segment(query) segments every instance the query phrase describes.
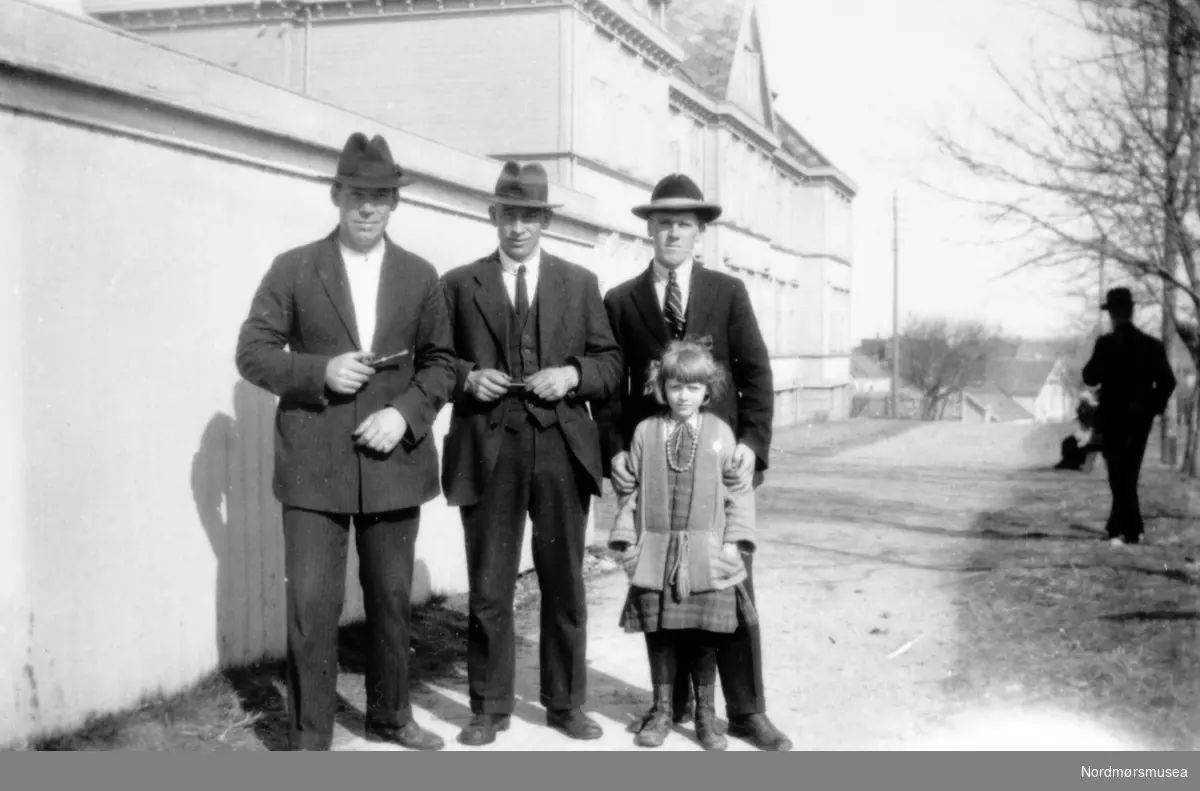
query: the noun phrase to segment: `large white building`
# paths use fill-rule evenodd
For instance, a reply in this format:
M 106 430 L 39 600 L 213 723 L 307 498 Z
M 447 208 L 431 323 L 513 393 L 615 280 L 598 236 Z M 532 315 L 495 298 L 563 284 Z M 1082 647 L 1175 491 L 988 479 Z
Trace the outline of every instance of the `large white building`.
M 629 214 L 630 207 L 645 200 L 655 181 L 671 171 L 685 172 L 727 210 L 703 242 L 705 263 L 745 279 L 775 364 L 778 424 L 847 416 L 852 388 L 850 369 L 851 202 L 857 188 L 774 109 L 754 0 L 374 0 L 251 2 L 204 0 L 86 0 L 86 7 L 99 19 L 168 46 L 470 152 L 492 157 L 542 161 L 559 184 L 595 197 L 595 221 L 602 226 L 591 261 L 606 288 L 637 273 L 650 260 L 644 225 Z M 445 268 L 461 261 L 434 261 Z
M 216 3 L 155 10 L 144 0 L 3 0 L 0 4 L 0 238 L 12 240 L 5 261 L 14 287 L 0 291 L 0 342 L 11 376 L 0 398 L 0 667 L 0 746 L 78 724 L 89 715 L 135 704 L 142 695 L 178 691 L 214 669 L 281 655 L 284 645 L 283 551 L 278 507 L 270 488 L 275 399 L 241 380 L 233 363 L 237 332 L 259 280 L 275 254 L 326 233 L 335 223 L 326 180 L 350 131 L 383 134 L 420 182 L 404 190 L 390 230 L 400 243 L 445 270 L 485 253 L 496 244 L 486 211 L 502 156 L 542 160 L 557 178 L 553 194 L 564 206 L 545 239 L 548 250 L 597 270 L 606 286 L 633 275 L 650 259 L 643 226 L 628 212 L 666 171 L 687 171 L 729 210 L 705 240 L 705 262 L 746 279 L 775 361 L 779 425 L 807 416 L 844 414 L 848 383 L 850 183 L 772 111 L 752 2 L 677 1 L 672 4 L 538 0 L 384 0 L 373 2 Z M 465 560 L 459 515 L 439 497 L 422 509 L 413 598 L 465 589 Z M 352 549 L 344 620 L 363 614 Z M 430 434 L 440 444 L 448 409 Z

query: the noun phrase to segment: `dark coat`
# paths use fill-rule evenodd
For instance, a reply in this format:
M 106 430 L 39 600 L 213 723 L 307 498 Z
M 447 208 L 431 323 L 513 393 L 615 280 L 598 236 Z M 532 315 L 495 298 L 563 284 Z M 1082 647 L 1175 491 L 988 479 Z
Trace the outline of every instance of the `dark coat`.
M 454 385 L 454 362 L 449 324 L 437 274 L 432 265 L 387 240 L 381 271 L 374 350 L 383 355 L 409 349 L 394 367 L 383 367 L 354 395 L 340 395 L 328 389 L 324 381 L 326 365 L 332 357 L 361 348 L 346 270 L 337 245 L 337 230 L 324 239 L 278 255 L 262 280 L 239 335 L 236 362 L 244 379 L 280 397 L 275 420 L 274 493 L 282 504 L 335 513 L 376 513 L 420 505 L 438 497 L 438 456 L 428 432 Z M 409 425 L 403 441 L 387 455 L 357 448 L 351 434 L 364 419 L 388 405 L 397 408 Z
M 507 399 L 484 404 L 464 393 L 467 376 L 472 370 L 490 368 L 511 374 L 507 354 L 508 327 L 514 313 L 504 286 L 499 252 L 448 272 L 442 277 L 458 363 L 450 427 L 444 442 L 442 484 L 449 505 L 466 507 L 479 501 L 499 455 Z M 600 495 L 603 476 L 599 430 L 589 411 L 588 403 L 608 398 L 620 381 L 621 351 L 608 325 L 596 276 L 585 268 L 542 252 L 536 297 L 539 316 L 538 338 L 541 367 L 578 366 L 581 380 L 575 391 L 555 404 L 554 410 L 571 452 L 589 476 L 593 494 Z
M 1164 411 L 1177 382 L 1161 341 L 1143 332 L 1132 324 L 1120 324 L 1112 332 L 1098 337 L 1092 355 L 1082 371 L 1084 383 L 1092 387 L 1099 386 L 1099 404 L 1096 414 L 1096 423 L 1102 434 L 1129 421 L 1146 422 Z
M 707 269 L 697 262 L 693 266 L 686 317 L 686 334 L 711 337 L 713 357 L 726 368 L 732 379 L 722 396 L 705 408 L 730 425 L 737 440 L 756 452 L 758 472 L 768 469 L 774 412 L 773 371 L 745 284 L 735 277 Z M 668 328 L 655 290 L 652 265 L 641 274 L 609 290 L 604 301 L 610 324 L 624 354 L 623 380 L 617 394 L 598 411 L 603 431 L 605 473 L 617 452 L 629 450 L 635 427 L 643 420 L 663 410 L 652 395 L 643 395 L 649 363 L 661 356 L 668 342 Z

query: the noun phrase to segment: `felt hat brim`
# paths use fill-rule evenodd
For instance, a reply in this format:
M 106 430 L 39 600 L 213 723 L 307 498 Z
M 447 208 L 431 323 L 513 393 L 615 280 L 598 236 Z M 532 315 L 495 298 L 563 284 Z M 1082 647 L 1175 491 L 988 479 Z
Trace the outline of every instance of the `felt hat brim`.
M 419 180 L 408 174 L 400 175 L 380 178 L 356 176 L 335 176 L 330 179 L 331 184 L 356 188 L 371 189 L 397 189 L 410 186 Z
M 562 207 L 565 204 L 554 204 L 541 201 L 504 196 L 499 196 L 493 195 L 489 196 L 490 204 L 523 208 L 530 208 L 553 209 Z
M 653 212 L 667 212 L 674 213 L 691 212 L 695 213 L 701 222 L 707 224 L 719 218 L 724 210 L 718 204 L 686 198 L 665 198 L 650 203 L 636 206 L 631 210 L 634 215 L 642 219 L 648 219 Z

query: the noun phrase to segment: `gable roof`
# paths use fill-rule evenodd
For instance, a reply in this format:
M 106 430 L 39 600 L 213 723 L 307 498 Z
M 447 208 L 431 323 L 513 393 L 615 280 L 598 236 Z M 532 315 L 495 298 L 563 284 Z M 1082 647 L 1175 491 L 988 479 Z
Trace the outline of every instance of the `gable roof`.
M 1019 420 L 1031 420 L 1034 416 L 995 385 L 990 383 L 980 387 L 972 387 L 964 390 L 964 395 L 967 399 L 982 407 L 989 409 L 996 419 L 1003 422 Z
M 810 167 L 832 167 L 832 163 L 826 158 L 810 143 L 787 121 L 776 112 L 775 117 L 775 130 L 781 141 L 784 149 L 804 165 Z
M 681 73 L 699 88 L 715 98 L 722 100 L 726 97 L 743 21 L 749 0 L 689 0 L 669 4 L 666 14 L 666 29 L 680 44 L 687 55 L 681 65 Z
M 891 372 L 885 368 L 874 358 L 867 355 L 856 354 L 851 357 L 851 374 L 852 378 L 866 379 L 891 378 Z
M 1036 397 L 1041 391 L 1051 373 L 1060 362 L 1056 359 L 1024 359 L 1002 358 L 989 361 L 986 373 L 987 382 L 1011 397 L 1030 398 Z M 1068 379 L 1064 382 L 1069 386 L 1073 384 Z

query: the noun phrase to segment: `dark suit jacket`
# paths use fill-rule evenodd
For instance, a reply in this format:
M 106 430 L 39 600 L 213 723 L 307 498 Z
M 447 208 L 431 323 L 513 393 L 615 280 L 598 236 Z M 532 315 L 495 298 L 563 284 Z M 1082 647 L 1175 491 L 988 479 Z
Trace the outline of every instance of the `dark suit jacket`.
M 1096 422 L 1102 432 L 1122 423 L 1127 419 L 1148 420 L 1163 412 L 1177 383 L 1161 341 L 1143 332 L 1132 324 L 1123 324 L 1097 339 L 1092 355 L 1082 372 L 1085 385 L 1100 387 Z
M 732 380 L 722 396 L 707 408 L 730 425 L 736 438 L 756 452 L 758 472 L 768 469 L 774 410 L 773 375 L 768 351 L 760 331 L 747 290 L 740 279 L 694 264 L 686 313 L 686 335 L 711 336 L 713 356 L 725 367 Z M 640 275 L 611 289 L 603 300 L 614 333 L 624 352 L 624 374 L 618 392 L 599 412 L 604 438 L 604 459 L 606 475 L 613 455 L 628 448 L 637 423 L 663 409 L 652 396 L 643 394 L 649 364 L 662 355 L 668 341 L 667 325 L 655 290 L 652 264 Z
M 507 356 L 508 324 L 514 314 L 504 286 L 499 252 L 448 272 L 442 277 L 458 363 L 451 424 L 444 443 L 442 485 L 448 502 L 455 506 L 469 506 L 479 501 L 498 455 L 504 430 L 506 399 L 484 404 L 463 392 L 468 372 L 478 368 L 490 368 L 511 373 Z M 542 368 L 577 364 L 581 379 L 575 391 L 555 404 L 554 410 L 571 451 L 590 477 L 594 494 L 600 494 L 603 475 L 598 428 L 589 411 L 588 403 L 607 398 L 619 382 L 622 354 L 607 323 L 596 276 L 586 269 L 543 252 L 536 294 L 539 316 L 538 338 Z
M 282 504 L 334 513 L 374 513 L 421 505 L 439 495 L 437 450 L 427 433 L 454 385 L 454 362 L 449 324 L 437 274 L 432 265 L 387 240 L 381 271 L 374 350 L 381 355 L 410 350 L 394 367 L 382 367 L 356 394 L 347 396 L 329 391 L 324 382 L 326 364 L 334 356 L 361 348 L 349 286 L 335 231 L 324 239 L 279 255 L 262 280 L 240 332 L 235 362 L 244 379 L 280 397 L 275 420 L 274 492 Z M 404 440 L 388 455 L 357 449 L 351 434 L 365 418 L 389 404 L 399 410 L 409 425 Z

